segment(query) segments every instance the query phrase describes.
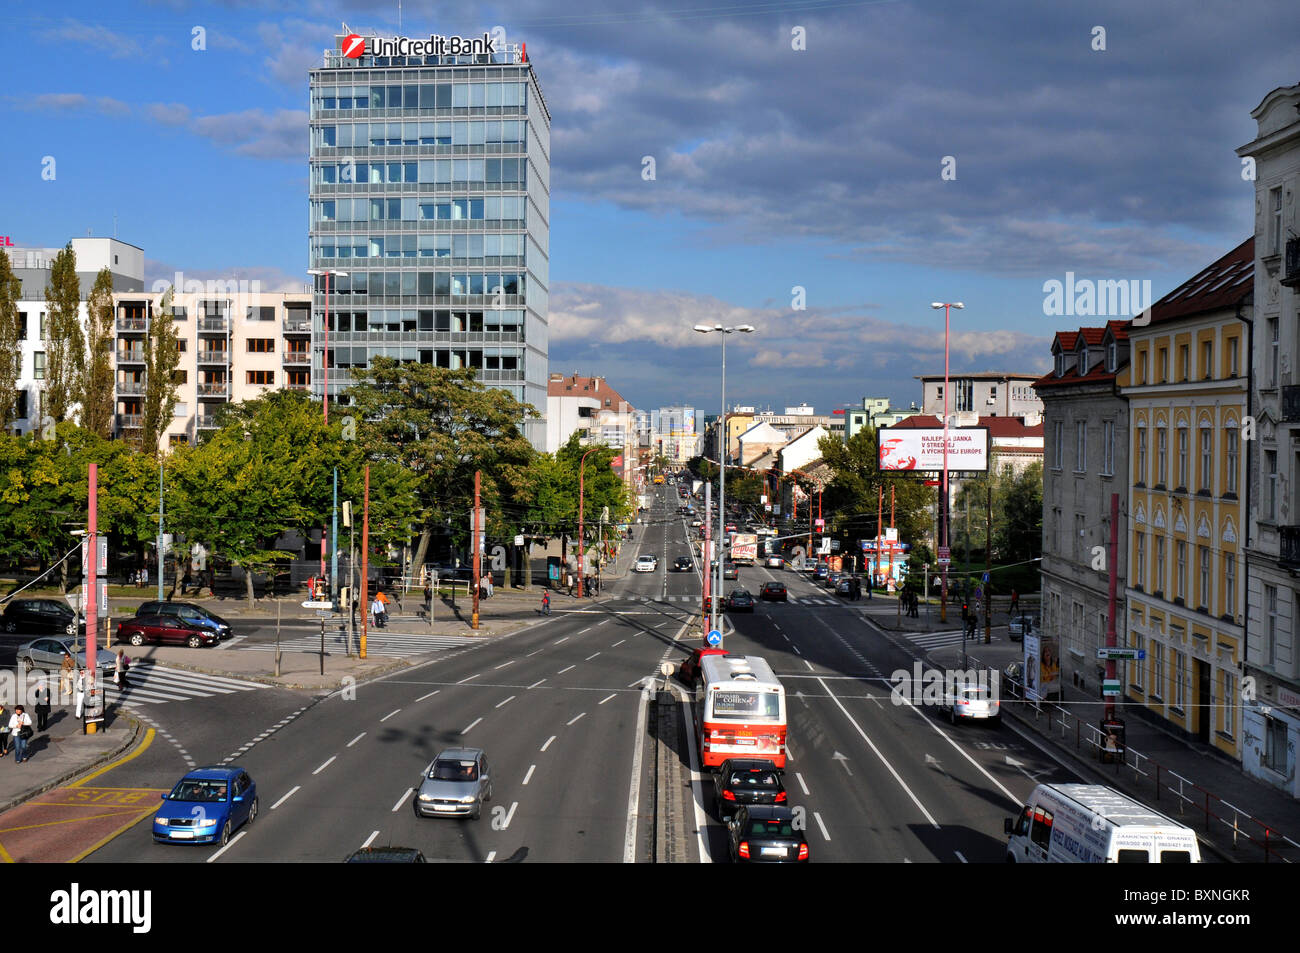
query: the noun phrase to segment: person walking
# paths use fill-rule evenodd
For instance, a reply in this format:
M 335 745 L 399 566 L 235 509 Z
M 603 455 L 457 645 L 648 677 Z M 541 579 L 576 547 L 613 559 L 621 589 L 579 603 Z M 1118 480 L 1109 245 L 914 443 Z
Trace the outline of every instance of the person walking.
M 493 574 L 489 571 L 485 577 L 485 585 L 486 597 L 490 599 L 494 593 Z
M 378 629 L 384 627 L 384 618 L 385 612 L 384 603 L 381 599 L 378 592 L 371 604 L 370 609 L 373 621 L 373 626 Z
M 544 591 L 542 598 L 542 614 L 545 616 L 549 616 L 550 612 L 550 602 L 549 591 Z
M 1017 591 L 1013 588 L 1011 592 L 1010 599 L 1009 615 L 1015 615 L 1019 604 Z
M 187 593 L 187 589 L 192 586 L 193 579 L 190 567 L 187 564 L 181 583 L 181 593 L 183 597 Z
M 130 659 L 124 655 L 124 651 L 120 650 L 116 656 L 114 666 L 114 683 L 120 692 L 124 692 L 128 684 L 126 677 L 129 671 L 130 663 Z
M 8 723 L 9 734 L 11 738 L 15 753 L 15 763 L 23 763 L 27 758 L 27 744 L 33 734 L 31 717 L 24 710 L 24 706 L 18 705 Z
M 35 702 L 35 709 L 37 721 L 37 730 L 44 732 L 47 728 L 51 706 L 51 693 L 47 680 L 42 678 L 37 688 Z
M 7 755 L 10 744 L 10 736 L 9 719 L 11 714 L 7 707 L 0 701 L 0 759 Z
M 65 697 L 71 696 L 73 691 L 73 679 L 75 672 L 75 665 L 70 654 L 65 653 L 61 664 L 60 673 L 60 694 L 61 700 Z
M 78 720 L 82 718 L 85 704 L 86 692 L 88 688 L 88 672 L 83 668 L 78 668 L 74 680 L 75 716 Z

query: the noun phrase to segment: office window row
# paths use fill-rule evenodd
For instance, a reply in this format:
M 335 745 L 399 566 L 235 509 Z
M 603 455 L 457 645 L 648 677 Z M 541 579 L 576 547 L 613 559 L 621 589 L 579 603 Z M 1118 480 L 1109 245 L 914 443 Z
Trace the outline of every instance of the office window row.
M 1152 532 L 1153 541 L 1149 551 L 1146 531 L 1139 529 L 1135 533 L 1131 577 L 1134 585 L 1157 596 L 1195 608 L 1207 613 L 1232 618 L 1236 615 L 1238 569 L 1236 553 L 1228 552 L 1216 553 L 1210 546 L 1193 544 L 1185 540 L 1168 537 L 1161 531 Z M 1224 585 L 1216 598 L 1215 583 L 1221 577 Z M 1153 555 L 1152 565 L 1148 568 L 1147 559 L 1148 551 Z M 1173 559 L 1168 561 L 1167 554 L 1171 548 Z
M 1218 461 L 1214 428 L 1202 425 L 1197 428 L 1195 459 L 1193 463 L 1190 431 L 1187 426 L 1176 426 L 1174 488 L 1181 491 L 1190 491 L 1205 495 L 1214 495 L 1216 486 L 1216 465 Z M 1223 495 L 1234 495 L 1238 493 L 1240 463 L 1240 432 L 1234 424 L 1223 428 L 1221 441 L 1225 474 Z M 1145 486 L 1151 474 L 1148 468 L 1148 427 L 1135 427 L 1135 470 L 1133 476 L 1135 484 Z M 1164 487 L 1169 486 L 1168 431 L 1166 427 L 1156 427 L 1156 463 L 1153 486 Z M 1195 466 L 1196 480 L 1190 479 Z
M 1138 347 L 1134 383 L 1138 385 L 1152 385 L 1201 380 L 1205 381 L 1218 379 L 1222 376 L 1233 378 L 1241 375 L 1241 335 L 1234 333 L 1224 337 L 1226 365 L 1216 365 L 1217 354 L 1214 340 L 1202 338 L 1196 341 L 1195 362 L 1193 366 L 1193 343 L 1183 342 L 1172 345 L 1174 377 L 1170 377 L 1171 344 L 1145 344 Z M 1276 319 L 1271 319 L 1266 332 L 1272 348 L 1273 373 L 1264 377 L 1276 387 L 1276 372 L 1277 334 Z M 1148 374 L 1152 354 L 1154 354 L 1154 377 Z
M 312 91 L 312 109 L 340 110 L 393 108 L 414 109 L 499 107 L 504 108 L 523 108 L 526 104 L 526 83 L 518 82 L 472 83 L 401 84 L 383 85 L 319 86 Z

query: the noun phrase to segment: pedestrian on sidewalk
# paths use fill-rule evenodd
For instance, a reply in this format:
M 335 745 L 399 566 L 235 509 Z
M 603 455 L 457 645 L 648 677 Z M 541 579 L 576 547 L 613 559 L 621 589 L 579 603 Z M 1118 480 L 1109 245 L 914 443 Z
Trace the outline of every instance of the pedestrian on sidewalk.
M 51 692 L 47 681 L 43 676 L 37 688 L 35 703 L 35 708 L 37 719 L 37 730 L 44 732 L 47 726 L 51 707 Z
M 119 691 L 125 691 L 127 684 L 126 676 L 129 670 L 130 662 L 129 658 L 125 656 L 124 651 L 120 650 L 116 656 L 114 666 L 114 683 Z
M 11 741 L 9 724 L 10 712 L 4 704 L 0 701 L 0 759 L 7 755 Z
M 23 763 L 27 758 L 27 744 L 33 733 L 32 723 L 30 715 L 24 712 L 24 706 L 18 705 L 8 723 L 8 727 L 15 751 L 15 763 Z
M 380 598 L 380 594 L 377 594 L 371 604 L 370 609 L 373 621 L 373 626 L 378 629 L 384 627 L 385 610 L 383 601 Z
M 1010 600 L 1009 615 L 1013 616 L 1017 611 L 1019 604 L 1017 591 L 1013 588 L 1010 595 Z
M 549 616 L 550 612 L 550 599 L 548 591 L 544 591 L 542 598 L 542 614 L 545 616 Z
M 188 588 L 192 586 L 192 575 L 191 570 L 187 565 L 181 583 L 181 593 L 183 597 L 186 593 Z
M 82 718 L 88 686 L 88 671 L 84 668 L 78 668 L 74 680 L 75 712 L 75 716 L 78 720 Z
M 919 617 L 919 594 L 914 590 L 912 590 L 910 596 L 911 613 L 912 617 L 917 618 Z
M 65 697 L 71 696 L 73 691 L 73 680 L 75 672 L 75 665 L 70 654 L 65 653 L 61 664 L 60 675 L 60 692 L 61 700 Z

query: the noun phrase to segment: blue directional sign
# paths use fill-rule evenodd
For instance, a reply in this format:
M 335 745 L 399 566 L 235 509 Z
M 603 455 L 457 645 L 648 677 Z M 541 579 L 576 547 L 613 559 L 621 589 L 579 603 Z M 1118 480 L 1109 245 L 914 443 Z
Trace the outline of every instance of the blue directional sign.
M 985 584 L 989 582 L 989 573 L 987 572 L 983 573 L 982 580 Z
M 715 647 L 721 643 L 722 635 L 720 631 L 714 628 L 707 633 L 706 640 L 709 645 Z

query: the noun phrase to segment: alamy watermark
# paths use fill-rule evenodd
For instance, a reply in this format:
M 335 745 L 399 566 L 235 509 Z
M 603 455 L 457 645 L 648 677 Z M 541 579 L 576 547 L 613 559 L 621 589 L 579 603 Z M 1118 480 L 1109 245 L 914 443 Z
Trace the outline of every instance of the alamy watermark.
M 995 670 L 983 669 L 937 669 L 923 670 L 920 661 L 914 663 L 911 671 L 900 669 L 893 672 L 889 679 L 891 686 L 891 701 L 896 705 L 930 706 L 941 707 L 951 704 L 959 689 L 979 688 L 991 702 L 999 699 L 1000 676 Z
M 1105 316 L 1120 318 L 1135 316 L 1150 309 L 1152 302 L 1152 283 L 1150 279 L 1113 280 L 1076 279 L 1074 272 L 1067 272 L 1064 282 L 1053 278 L 1043 283 L 1044 296 L 1043 313 L 1047 316 L 1078 316 L 1082 317 Z

